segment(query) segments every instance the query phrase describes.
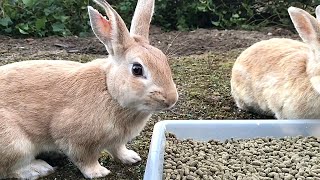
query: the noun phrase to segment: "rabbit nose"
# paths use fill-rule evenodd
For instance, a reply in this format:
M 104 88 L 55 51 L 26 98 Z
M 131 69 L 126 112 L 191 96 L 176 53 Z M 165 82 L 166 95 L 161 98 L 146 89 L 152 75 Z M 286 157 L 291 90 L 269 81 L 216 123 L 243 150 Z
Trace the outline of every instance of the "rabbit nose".
M 176 90 L 168 92 L 167 91 L 165 99 L 165 103 L 168 109 L 172 108 L 176 103 L 178 99 L 178 94 Z

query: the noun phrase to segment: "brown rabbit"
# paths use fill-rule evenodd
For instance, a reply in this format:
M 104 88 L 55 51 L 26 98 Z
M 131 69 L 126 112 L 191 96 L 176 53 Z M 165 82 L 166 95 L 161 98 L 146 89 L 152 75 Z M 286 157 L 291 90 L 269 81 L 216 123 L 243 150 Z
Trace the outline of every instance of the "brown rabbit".
M 251 110 L 268 115 L 274 115 L 279 119 L 309 119 L 320 118 L 320 84 L 320 28 L 318 20 L 302 9 L 290 7 L 288 11 L 293 23 L 303 42 L 284 38 L 275 38 L 259 42 L 246 49 L 237 59 L 232 70 L 231 85 L 232 94 L 239 108 L 247 110 Z M 316 10 L 317 17 L 320 18 L 319 5 Z
M 92 7 L 88 7 L 91 24 L 94 33 L 106 47 L 109 53 L 109 57 L 105 59 L 98 59 L 84 64 L 70 61 L 45 60 L 18 62 L 0 67 L 0 178 L 6 178 L 35 179 L 53 172 L 54 168 L 44 161 L 35 159 L 36 154 L 46 151 L 59 150 L 66 154 L 70 159 L 80 170 L 86 178 L 94 178 L 106 176 L 111 172 L 99 164 L 98 159 L 101 151 L 105 149 L 114 157 L 125 163 L 131 164 L 141 160 L 138 154 L 126 148 L 125 144 L 142 130 L 152 113 L 161 110 L 170 108 L 176 103 L 178 95 L 166 57 L 160 50 L 150 45 L 148 37 L 150 23 L 154 7 L 154 0 L 139 0 L 136 9 L 132 22 L 130 33 L 121 18 L 111 6 L 103 0 L 94 0 L 107 11 L 108 20 Z

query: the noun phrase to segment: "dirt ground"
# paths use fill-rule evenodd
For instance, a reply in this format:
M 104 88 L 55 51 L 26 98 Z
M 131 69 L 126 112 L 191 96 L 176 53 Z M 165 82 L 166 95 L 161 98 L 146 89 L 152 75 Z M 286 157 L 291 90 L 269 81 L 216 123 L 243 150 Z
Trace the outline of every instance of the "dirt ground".
M 261 119 L 272 118 L 240 111 L 236 108 L 230 93 L 230 87 L 229 83 L 231 68 L 236 58 L 240 53 L 245 48 L 260 40 L 276 37 L 285 37 L 298 38 L 296 34 L 286 30 L 274 28 L 268 28 L 258 31 L 221 30 L 209 29 L 198 29 L 193 31 L 183 32 L 173 31 L 169 32 L 165 32 L 156 27 L 152 27 L 150 36 L 151 40 L 151 44 L 159 48 L 169 56 L 169 62 L 172 69 L 179 93 L 179 100 L 176 106 L 172 110 L 155 114 L 139 136 L 130 142 L 128 146 L 139 153 L 143 160 L 139 164 L 128 166 L 115 161 L 104 152 L 99 161 L 113 173 L 103 179 L 142 179 L 147 158 L 148 150 L 154 124 L 160 120 L 183 119 Z M 34 59 L 62 59 L 82 62 L 86 62 L 98 57 L 105 57 L 107 53 L 103 45 L 94 37 L 85 38 L 73 37 L 59 37 L 37 38 L 15 39 L 3 36 L 0 36 L 0 64 L 5 64 L 18 61 Z M 40 157 L 49 161 L 49 163 L 57 167 L 56 172 L 42 179 L 84 179 L 78 169 L 62 155 L 50 153 Z
M 205 29 L 199 29 L 192 31 L 184 31 L 186 32 L 176 31 L 166 32 L 156 27 L 152 27 L 150 32 L 151 44 L 157 47 L 170 56 L 179 56 L 198 55 L 207 52 L 224 52 L 236 49 L 247 47 L 260 40 L 275 37 L 292 37 L 296 38 L 297 36 L 288 30 L 277 28 L 266 28 L 260 32 L 254 31 L 227 30 Z M 36 38 L 15 39 L 3 36 L 0 35 L 0 61 L 10 61 L 14 59 L 25 58 L 31 59 L 33 58 L 37 59 L 40 57 L 57 57 L 64 52 L 71 54 L 87 54 L 106 55 L 107 52 L 103 44 L 95 37 L 81 38 L 73 36 L 74 37 L 58 37 Z

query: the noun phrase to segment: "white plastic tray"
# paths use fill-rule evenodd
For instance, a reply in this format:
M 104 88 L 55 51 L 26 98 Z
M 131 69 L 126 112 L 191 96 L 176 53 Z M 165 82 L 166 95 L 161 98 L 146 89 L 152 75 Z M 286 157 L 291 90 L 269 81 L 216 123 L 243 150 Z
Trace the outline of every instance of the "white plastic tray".
M 184 139 L 191 138 L 200 141 L 207 141 L 212 139 L 219 140 L 223 140 L 231 138 L 237 139 L 242 138 L 267 137 L 274 137 L 295 136 L 299 135 L 320 137 L 320 120 L 165 120 L 157 123 L 154 128 L 150 147 L 144 176 L 144 180 L 162 180 L 164 156 L 165 142 L 166 141 L 165 132 L 169 132 L 175 134 L 178 139 Z

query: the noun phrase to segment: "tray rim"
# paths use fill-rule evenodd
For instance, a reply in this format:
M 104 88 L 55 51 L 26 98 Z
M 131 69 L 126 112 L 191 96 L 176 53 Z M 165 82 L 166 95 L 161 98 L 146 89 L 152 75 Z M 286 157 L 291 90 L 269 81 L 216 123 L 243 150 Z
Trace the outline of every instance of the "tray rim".
M 218 124 L 223 125 L 227 124 L 230 125 L 239 124 L 246 125 L 244 124 L 253 125 L 258 125 L 271 124 L 275 125 L 306 124 L 310 125 L 315 124 L 320 125 L 320 119 L 310 119 L 288 120 L 266 119 L 259 120 L 253 119 L 252 120 L 248 119 L 237 119 L 235 120 L 164 120 L 156 123 L 153 130 L 151 141 L 149 149 L 147 162 L 143 179 L 146 180 L 162 180 L 163 163 L 156 163 L 159 162 L 163 162 L 164 158 L 164 145 L 166 140 L 165 135 L 166 130 L 171 127 L 178 126 L 192 126 L 195 128 L 198 126 L 209 124 Z M 160 176 L 158 175 L 161 171 Z

